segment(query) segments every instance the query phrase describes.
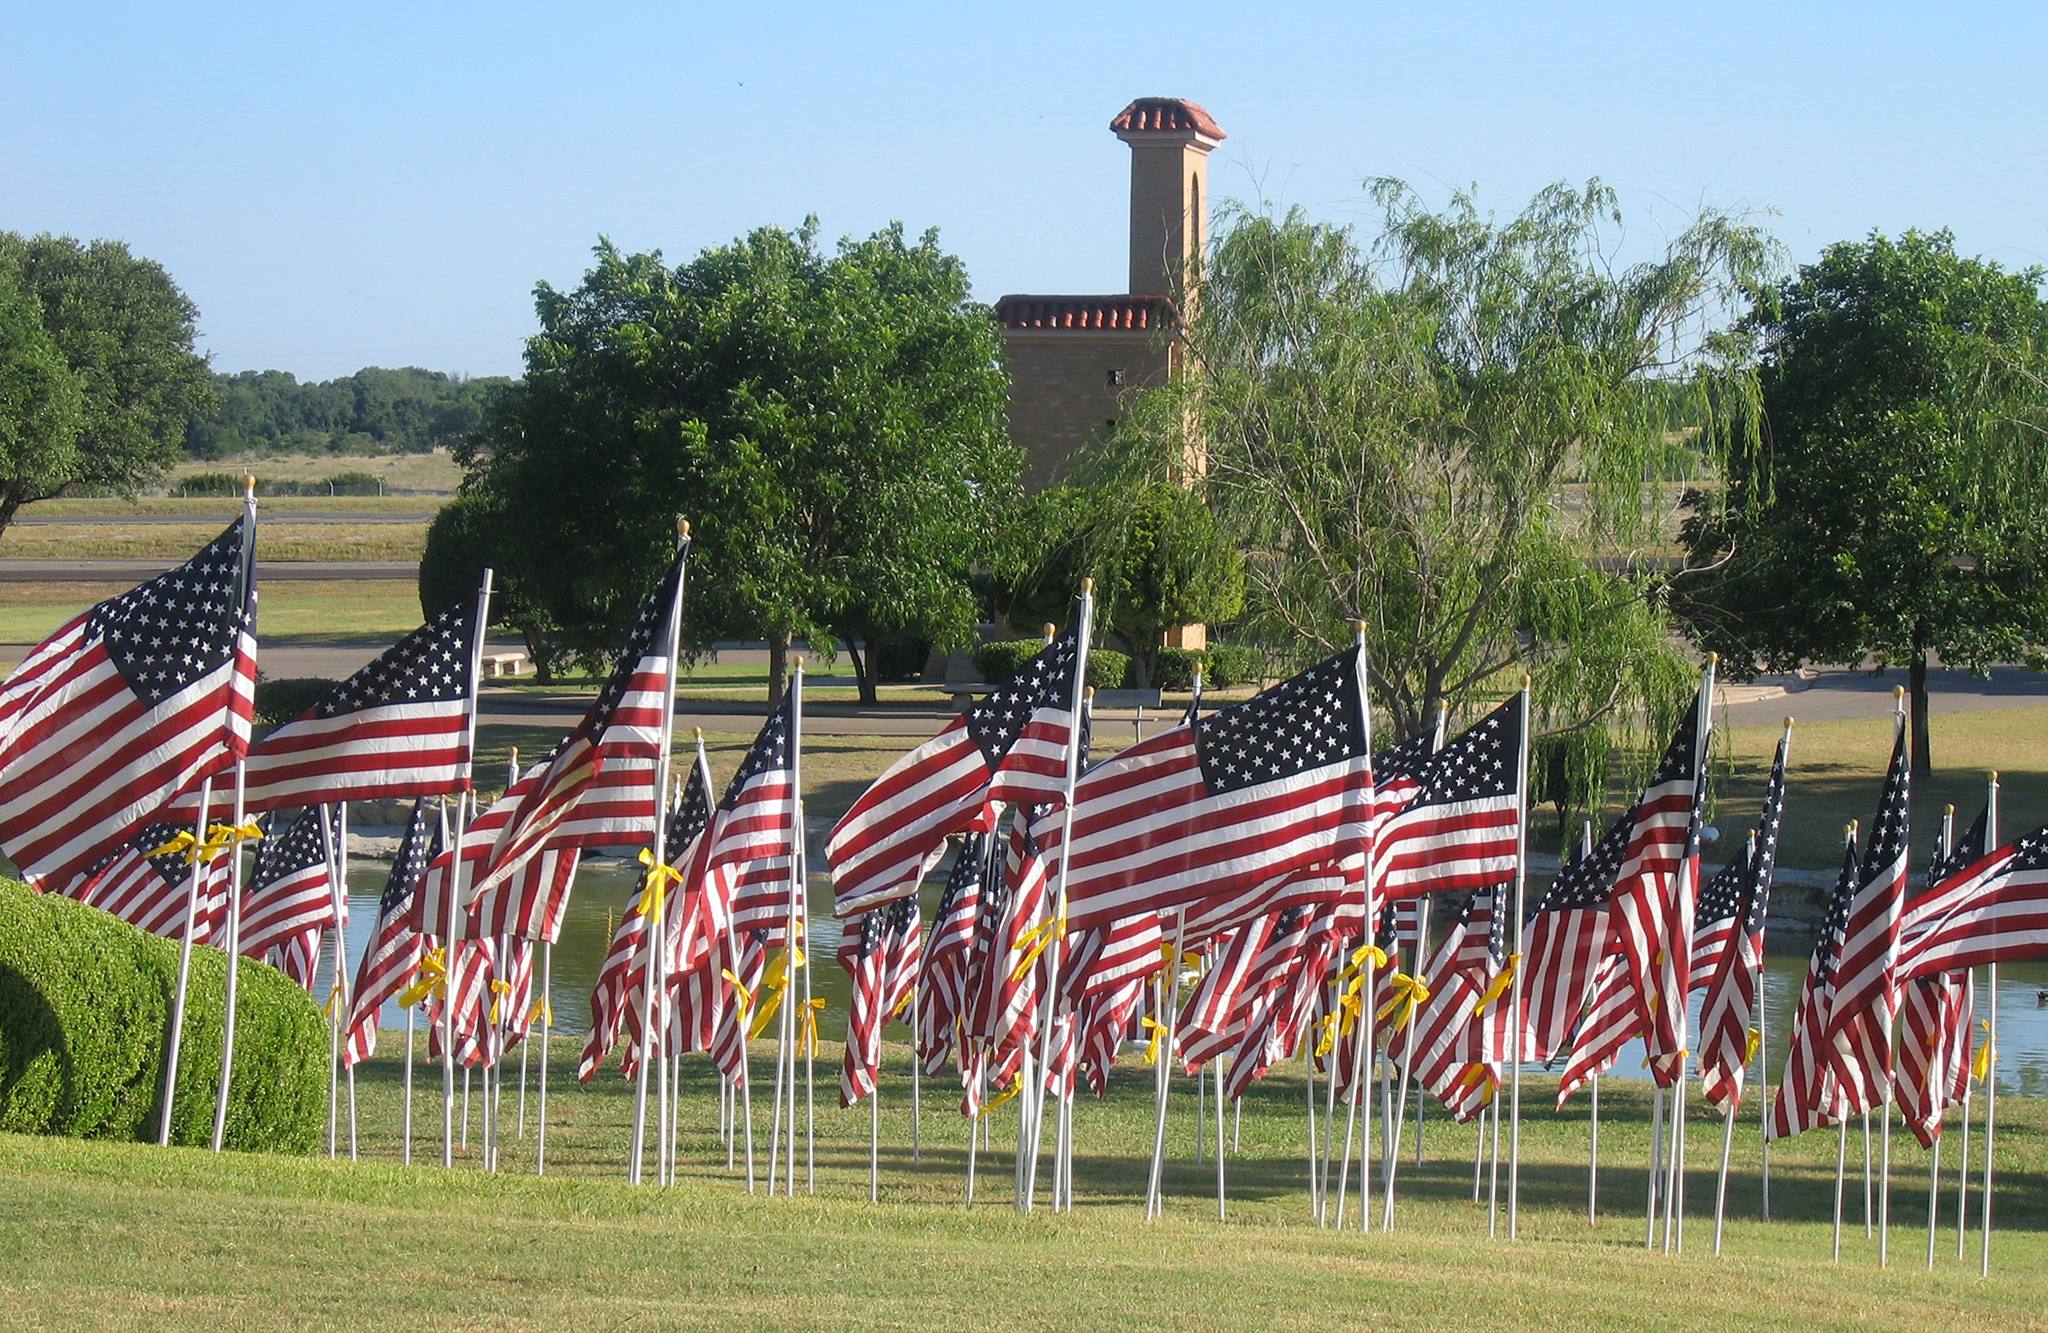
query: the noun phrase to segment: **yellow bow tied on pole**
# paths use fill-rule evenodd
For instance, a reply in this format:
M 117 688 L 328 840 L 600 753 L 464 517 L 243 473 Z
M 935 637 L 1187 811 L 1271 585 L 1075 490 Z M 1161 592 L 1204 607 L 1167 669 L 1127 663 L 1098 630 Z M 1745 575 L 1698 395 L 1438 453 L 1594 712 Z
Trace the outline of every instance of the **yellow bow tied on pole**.
M 825 1010 L 827 1001 L 822 997 L 816 997 L 807 1002 L 798 1003 L 795 1010 L 799 1031 L 798 1044 L 803 1053 L 815 1055 L 818 1046 L 817 1015 Z
M 796 949 L 792 960 L 792 946 L 786 946 L 769 961 L 761 985 L 767 997 L 759 1003 L 749 1035 L 750 1039 L 759 1037 L 777 1011 L 790 984 L 793 966 L 801 967 L 804 956 L 800 948 Z
M 998 1107 L 1019 1095 L 1022 1089 L 1023 1083 L 1021 1076 L 1014 1076 L 1008 1086 L 982 1106 L 978 1113 L 978 1117 L 987 1117 Z
M 493 979 L 488 984 L 493 997 L 488 1013 L 488 1020 L 494 1024 L 500 1022 L 501 1001 L 512 993 L 512 984 L 501 979 Z
M 1506 995 L 1511 985 L 1518 966 L 1520 953 L 1509 955 L 1503 968 L 1492 980 L 1484 991 L 1473 1003 L 1472 1011 L 1475 1016 Z
M 740 1012 L 743 1016 L 752 1009 L 754 1002 L 754 995 L 745 985 L 739 976 L 730 969 L 721 969 L 721 974 L 735 992 L 738 999 Z
M 914 985 L 908 988 L 890 1013 L 889 1018 L 892 1021 L 900 1017 L 910 1006 L 916 995 L 916 987 Z
M 1203 961 L 1203 956 L 1197 951 L 1185 951 L 1178 954 L 1178 962 L 1184 969 L 1199 969 Z M 1160 947 L 1161 958 L 1163 963 L 1170 966 L 1176 962 L 1176 951 L 1172 943 L 1163 943 Z
M 1475 1062 L 1467 1066 L 1455 1085 L 1460 1088 L 1475 1086 L 1484 1080 L 1488 1085 L 1485 1093 L 1481 1099 L 1481 1106 L 1490 1105 L 1499 1088 L 1499 1080 L 1490 1067 L 1482 1063 Z
M 1390 1025 L 1390 1032 L 1400 1032 L 1411 1022 L 1420 1005 L 1431 997 L 1431 989 L 1419 978 L 1396 970 L 1388 979 L 1388 985 L 1393 994 L 1382 1006 L 1376 1016 L 1379 1021 Z
M 224 850 L 242 843 L 262 840 L 264 835 L 260 827 L 252 821 L 238 825 L 219 823 L 211 824 L 204 839 L 197 838 L 190 830 L 182 831 L 164 844 L 148 853 L 152 857 L 180 854 L 187 866 L 210 860 Z
M 1034 927 L 1019 938 L 1018 945 L 1023 951 L 1023 956 L 1010 973 L 1011 982 L 1020 981 L 1054 939 L 1064 939 L 1066 932 L 1066 918 L 1061 916 Z
M 547 1027 L 552 1027 L 554 1022 L 550 1000 L 545 996 L 541 996 L 534 1004 L 529 1014 L 529 1025 L 538 1022 Z
M 645 870 L 645 884 L 640 914 L 658 923 L 663 919 L 666 892 L 668 885 L 682 883 L 683 873 L 672 865 L 657 860 L 650 849 L 644 848 L 638 853 L 637 861 Z
M 1748 1065 L 1755 1057 L 1761 1044 L 1761 1033 L 1759 1029 L 1753 1027 L 1748 1030 L 1744 1064 Z
M 322 1008 L 322 1012 L 332 1021 L 337 1023 L 343 1020 L 342 991 L 338 983 L 331 988 L 326 1001 Z
M 1166 1027 L 1150 1016 L 1144 1016 L 1141 1021 L 1143 1026 L 1150 1034 L 1144 1059 L 1147 1066 L 1157 1066 L 1161 1043 L 1167 1031 Z
M 1362 975 L 1368 964 L 1376 968 L 1386 968 L 1389 964 L 1389 955 L 1376 944 L 1368 943 L 1361 946 L 1352 953 L 1347 965 L 1339 975 L 1340 981 Z
M 1340 1019 L 1340 1012 L 1331 1012 L 1316 1022 L 1320 1034 L 1314 1048 L 1314 1055 L 1318 1058 L 1326 1057 L 1333 1048 L 1338 1034 Z
M 402 1008 L 410 1008 L 421 1003 L 430 997 L 444 995 L 446 990 L 447 970 L 444 949 L 436 948 L 426 953 L 421 959 L 416 980 L 397 995 L 396 999 Z
M 1979 1044 L 1972 1060 L 1971 1075 L 1974 1080 L 1980 1083 L 1985 1082 L 1988 1078 L 1993 1060 L 1993 1050 L 1991 1044 L 1988 1040 Z M 1988 1033 L 1988 1023 L 1983 1025 Z

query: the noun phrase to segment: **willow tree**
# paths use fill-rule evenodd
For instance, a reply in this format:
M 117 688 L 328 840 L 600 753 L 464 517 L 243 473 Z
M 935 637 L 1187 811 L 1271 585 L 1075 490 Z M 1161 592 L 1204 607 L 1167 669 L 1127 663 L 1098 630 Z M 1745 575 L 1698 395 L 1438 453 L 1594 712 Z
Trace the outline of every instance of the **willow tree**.
M 1108 474 L 1173 475 L 1191 455 L 1206 460 L 1201 486 L 1224 525 L 1247 549 L 1247 627 L 1266 640 L 1305 657 L 1349 640 L 1351 618 L 1368 620 L 1375 696 L 1402 737 L 1429 727 L 1440 704 L 1464 711 L 1509 692 L 1529 670 L 1541 728 L 1572 756 L 1573 782 L 1586 793 L 1604 770 L 1611 740 L 1666 720 L 1684 698 L 1693 665 L 1667 622 L 1668 577 L 1655 557 L 1670 538 L 1676 494 L 1661 479 L 1672 453 L 1672 415 L 1697 423 L 1691 442 L 1708 461 L 1758 400 L 1749 357 L 1726 317 L 1769 272 L 1776 257 L 1768 238 L 1738 218 L 1708 210 L 1650 257 L 1623 264 L 1616 254 L 1641 243 L 1624 233 L 1615 194 L 1602 184 L 1547 186 L 1516 216 L 1497 221 L 1461 191 L 1435 210 L 1403 183 L 1378 179 L 1366 187 L 1381 216 L 1376 237 L 1303 216 L 1239 210 L 1227 216 L 1182 329 L 1185 372 L 1147 396 L 1093 463 Z

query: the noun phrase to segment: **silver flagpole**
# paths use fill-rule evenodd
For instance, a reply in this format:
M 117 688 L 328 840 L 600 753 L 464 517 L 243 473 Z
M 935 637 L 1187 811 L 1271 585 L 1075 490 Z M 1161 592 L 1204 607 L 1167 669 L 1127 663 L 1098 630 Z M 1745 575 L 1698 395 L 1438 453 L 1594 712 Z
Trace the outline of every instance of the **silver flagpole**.
M 221 1072 L 217 1092 L 211 1147 L 215 1153 L 222 1151 L 231 1081 L 236 1022 L 237 979 L 239 971 L 242 881 L 242 829 L 247 815 L 244 807 L 246 759 L 236 760 L 232 820 L 228 849 L 230 854 L 227 923 L 228 936 Z M 247 605 L 255 581 L 253 542 L 256 522 L 255 477 L 244 475 L 244 523 L 247 536 L 243 544 L 241 571 L 236 590 L 238 605 Z
M 1843 1198 L 1846 1170 L 1848 1118 L 1845 1114 L 1838 1123 L 1838 1159 L 1834 1198 L 1832 1259 L 1837 1265 L 1840 1261 L 1843 1212 Z
M 315 806 L 312 811 L 319 822 L 324 864 L 329 880 L 331 909 L 334 916 L 334 928 L 331 933 L 333 968 L 329 1007 L 330 1049 L 327 1131 L 327 1154 L 331 1161 L 337 1157 L 341 1052 L 340 1034 L 347 1012 L 344 978 L 346 971 L 345 941 L 341 927 L 345 909 L 341 880 L 326 810 Z
M 1591 1075 L 1590 1086 L 1588 1195 L 1588 1225 L 1597 1224 L 1597 1194 L 1599 1151 L 1599 1107 L 1600 1079 L 1597 1071 Z M 1581 857 L 1590 857 L 1593 846 L 1592 820 L 1586 818 L 1582 822 Z
M 1722 1253 L 1726 1189 L 1732 1149 L 1732 1137 L 1739 1106 L 1739 1097 L 1732 1097 L 1724 1111 L 1724 1137 L 1715 1195 L 1715 1229 L 1714 1252 L 1717 1257 Z M 1754 865 L 1757 846 L 1757 833 L 1753 829 L 1748 836 L 1747 849 L 1748 863 Z M 1738 904 L 1737 930 L 1746 929 L 1747 904 Z M 1744 1070 L 1746 1075 L 1748 1060 L 1744 1060 Z M 1762 969 L 1759 958 L 1759 975 Z
M 1394 1223 L 1394 1200 L 1401 1127 L 1400 1118 L 1406 1114 L 1412 1058 L 1401 1060 L 1393 1123 L 1383 1165 L 1381 1230 L 1392 1230 Z M 1430 900 L 1425 896 L 1416 903 L 1416 935 L 1411 947 L 1412 974 L 1419 979 L 1426 967 Z M 1415 1163 L 1419 1170 L 1422 1159 L 1422 1117 L 1428 1091 L 1416 1084 Z M 1441 703 L 1436 711 L 1431 746 L 1432 753 L 1442 748 L 1449 709 Z M 1412 1039 L 1416 1016 L 1411 1012 L 1406 1026 L 1398 1033 L 1390 1030 L 1387 1036 L 1386 1059 L 1392 1064 L 1396 1036 Z M 1396 951 L 1398 955 L 1399 941 L 1396 937 Z
M 921 1165 L 921 1077 L 922 1055 L 919 1045 L 921 1028 L 922 992 L 921 982 L 914 982 L 911 993 L 910 1027 L 912 1128 L 913 1134 L 913 1165 Z
M 443 946 L 445 957 L 442 1012 L 443 1078 L 443 1168 L 452 1167 L 454 1144 L 454 1054 L 455 984 L 461 932 L 461 900 L 465 885 L 467 861 L 463 844 L 474 803 L 474 785 L 465 769 L 464 791 L 459 794 L 451 854 L 451 866 L 445 890 Z M 468 705 L 465 722 L 464 756 L 473 758 L 476 728 L 478 684 L 495 571 L 486 567 L 482 575 L 472 637 Z M 463 1128 L 466 1147 L 468 1116 L 468 1074 L 465 1070 Z
M 806 1194 L 815 1194 L 815 1022 L 812 1006 L 812 950 L 806 946 L 803 952 L 804 1006 L 803 1025 L 799 1031 L 805 1063 L 806 1137 Z M 804 827 L 804 801 L 799 793 L 796 801 L 798 861 L 804 872 L 800 878 L 800 892 L 804 895 L 800 926 L 808 933 L 807 833 Z M 792 1109 L 792 1137 L 794 1128 L 794 1118 Z M 792 1163 L 794 1159 L 794 1146 L 792 1142 Z
M 687 571 L 680 568 L 665 627 L 666 681 L 658 739 L 659 748 L 654 779 L 654 808 L 651 852 L 653 860 L 641 898 L 643 914 L 651 897 L 665 898 L 666 830 L 671 778 L 675 688 L 682 605 Z M 646 1106 L 649 1069 L 661 1047 L 663 1035 L 655 1030 L 657 991 L 663 987 L 665 912 L 643 923 L 646 942 L 640 1010 L 641 1049 L 636 1064 L 636 1082 L 628 1174 L 629 1182 L 638 1186 L 642 1182 L 646 1129 Z M 686 519 L 677 521 L 678 562 L 686 561 L 691 527 Z
M 1521 729 L 1516 771 L 1517 806 L 1515 872 L 1513 895 L 1514 956 L 1511 960 L 1507 1057 L 1510 1071 L 1510 1140 L 1508 1236 L 1511 1241 L 1518 1238 L 1519 1170 L 1519 1138 L 1521 1099 L 1522 1031 L 1522 970 L 1519 965 L 1524 949 L 1524 925 L 1526 870 L 1526 822 L 1528 781 L 1531 677 L 1525 672 L 1521 691 Z
M 1956 1256 L 1960 1261 L 1966 1252 L 1971 1108 L 1970 1103 L 1969 1077 L 1964 1080 L 1957 1174 L 1957 1233 Z M 1973 991 L 1976 978 L 1972 975 Z
M 1047 920 L 1058 923 L 1047 949 L 1045 992 L 1040 998 L 1040 1020 L 1038 1066 L 1042 1071 L 1047 1064 L 1064 952 L 1064 924 L 1067 912 L 1067 883 L 1075 788 L 1085 757 L 1081 751 L 1080 709 L 1087 707 L 1086 668 L 1092 637 L 1094 579 L 1082 579 L 1074 675 L 1076 697 L 1063 786 L 1061 853 L 1055 876 L 1053 909 Z M 1020 1099 L 1020 1117 L 1029 1123 L 1029 1139 L 1026 1149 L 1021 1209 L 1028 1214 L 1033 1208 L 1040 1148 L 1045 1089 L 1042 1076 L 1035 1085 L 1027 1084 Z
M 1894 1102 L 1893 1083 L 1888 1077 L 1883 1086 L 1880 1106 L 1881 1144 L 1877 1207 L 1878 1211 L 1879 1268 L 1889 1267 L 1890 1150 Z M 1895 702 L 1900 737 L 1904 738 L 1908 725 L 1903 686 L 1895 686 Z M 1891 1046 L 1896 1018 L 1887 1005 L 1885 1021 L 1887 1051 Z
M 1476 1118 L 1477 1128 L 1473 1169 L 1472 1201 L 1475 1205 L 1481 1200 L 1484 1156 L 1489 1106 L 1483 1104 Z
M 1651 1125 L 1650 1166 L 1647 1192 L 1645 1249 L 1655 1248 L 1657 1233 L 1657 1211 L 1662 1174 L 1663 1146 L 1665 1135 L 1665 1090 L 1653 1083 L 1653 1100 Z
M 539 1004 L 539 1015 L 541 1027 L 535 1127 L 536 1176 L 545 1175 L 549 1044 L 552 1022 L 551 981 L 552 941 L 542 940 L 541 945 L 541 996 Z
M 1217 1204 L 1219 1221 L 1227 1220 L 1226 1185 L 1226 1154 L 1223 1144 L 1224 1104 L 1221 1057 L 1211 1060 L 1215 1083 L 1213 1100 L 1216 1153 Z
M 1374 997 L 1376 993 L 1377 955 L 1368 952 L 1363 960 L 1361 1010 L 1356 1027 L 1352 1081 L 1346 1098 L 1346 1120 L 1335 1226 L 1342 1229 L 1347 1194 L 1354 1123 L 1358 1126 L 1362 1162 L 1369 1164 L 1372 1115 L 1368 1070 L 1376 1048 Z M 1365 752 L 1370 756 L 1373 738 L 1368 684 L 1369 668 L 1366 647 L 1366 621 L 1355 620 L 1356 684 L 1360 700 Z M 1363 854 L 1364 933 L 1366 946 L 1376 946 L 1374 868 L 1370 837 Z M 1334 1095 L 1341 1032 L 1342 994 L 1340 982 L 1338 1001 L 1332 1011 L 1336 1018 L 1331 1046 L 1331 1088 Z M 1366 1165 L 1360 1168 L 1360 1230 L 1370 1226 L 1370 1188 Z
M 216 1100 L 211 1147 L 216 1154 L 223 1148 L 232 1069 L 235 1030 L 237 981 L 239 969 L 242 881 L 241 831 L 246 815 L 244 806 L 246 763 L 238 759 L 235 771 L 232 824 L 234 829 L 229 842 L 229 880 L 227 966 L 221 1071 Z
M 194 834 L 193 858 L 188 884 L 186 918 L 181 944 L 179 969 L 169 1033 L 158 1140 L 159 1146 L 169 1146 L 185 1009 L 189 985 L 191 958 L 201 899 L 202 885 L 208 874 L 210 858 L 204 855 L 201 846 L 205 842 L 211 791 L 211 777 L 201 782 Z
M 1177 1036 L 1177 1021 L 1180 1004 L 1179 985 L 1181 962 L 1185 939 L 1185 910 L 1177 908 L 1172 958 L 1167 965 L 1168 984 L 1165 1023 L 1161 1052 L 1155 1067 L 1155 1122 L 1152 1160 L 1148 1177 L 1147 1219 L 1159 1217 L 1163 1211 L 1163 1168 L 1166 1122 Z M 1313 1178 L 1315 1149 L 1312 1064 L 1310 1065 L 1310 1170 Z M 1305 1036 L 1303 1044 L 1305 1053 L 1310 1042 Z
M 1988 1026 L 1985 1040 L 1989 1053 L 1986 1064 L 1983 1145 L 1984 1155 L 1980 1229 L 1980 1276 L 1989 1277 L 1992 1226 L 1993 1161 L 1995 1134 L 1995 1103 L 1998 1055 L 1998 971 L 1996 961 L 1987 965 Z M 1997 772 L 1989 774 L 1987 793 L 1987 846 L 1998 846 L 1999 798 L 2000 785 Z
M 1930 1166 L 1927 1213 L 1927 1243 L 1926 1266 L 1930 1271 L 1934 1268 L 1939 1206 L 1941 1123 L 1936 1121 L 1934 1141 L 1930 1146 Z M 1947 859 L 1953 847 L 1955 806 L 1949 802 L 1944 809 L 1935 859 L 1937 864 Z M 1967 1123 L 1967 1102 L 1965 1102 L 1963 1119 Z M 1968 1031 L 1965 1027 L 1963 1036 L 1967 1039 Z M 1967 1072 L 1964 1079 L 1967 1093 Z
M 341 907 L 345 910 L 347 902 L 348 850 L 348 802 L 339 802 L 339 825 L 336 851 L 339 874 L 337 889 Z M 349 1138 L 350 1160 L 358 1159 L 358 1129 L 355 1067 L 351 1064 L 346 1067 Z M 340 1009 L 346 1014 L 350 996 L 347 982 L 345 921 L 343 915 L 338 915 L 336 928 L 337 938 L 338 978 L 344 978 Z
M 406 1017 L 406 1056 L 403 1077 L 403 1100 L 401 1156 L 402 1164 L 410 1165 L 412 1152 L 413 1073 L 414 1066 L 415 1012 L 414 1007 L 408 1006 L 405 1011 Z

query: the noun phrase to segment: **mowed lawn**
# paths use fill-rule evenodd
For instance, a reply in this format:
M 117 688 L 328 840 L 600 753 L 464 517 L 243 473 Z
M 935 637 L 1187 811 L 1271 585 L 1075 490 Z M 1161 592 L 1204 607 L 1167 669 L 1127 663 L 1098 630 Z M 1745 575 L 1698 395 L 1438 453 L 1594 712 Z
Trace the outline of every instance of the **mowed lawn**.
M 264 643 L 392 642 L 421 623 L 419 592 L 410 580 L 272 580 L 260 589 L 259 632 Z M 0 643 L 37 643 L 95 602 L 127 591 L 128 586 L 97 582 L 40 581 L 36 582 L 0 582 Z
M 2021 1327 L 2048 1324 L 2043 1168 L 2048 1167 L 2048 1105 L 2015 1097 L 2001 1099 L 1994 1275 L 1978 1279 L 1974 1228 L 1967 1260 L 1956 1259 L 1951 1173 L 1935 1272 L 1925 1271 L 1925 1154 L 1902 1134 L 1894 1139 L 1892 1269 L 1878 1271 L 1854 1184 L 1842 1266 L 1828 1262 L 1834 1135 L 1809 1135 L 1774 1150 L 1773 1222 L 1760 1220 L 1755 1104 L 1739 1132 L 1725 1256 L 1711 1255 L 1711 1190 L 1720 1126 L 1694 1107 L 1684 1257 L 1644 1253 L 1642 1215 L 1647 1099 L 1640 1085 L 1610 1082 L 1603 1097 L 1601 1221 L 1587 1222 L 1584 1099 L 1557 1114 L 1538 1079 L 1525 1092 L 1522 1239 L 1488 1238 L 1486 1206 L 1472 1202 L 1474 1130 L 1429 1116 L 1420 1169 L 1405 1138 L 1394 1233 L 1317 1230 L 1307 1211 L 1300 1066 L 1280 1068 L 1246 1100 L 1239 1148 L 1229 1156 L 1230 1220 L 1215 1220 L 1213 1157 L 1197 1163 L 1192 1085 L 1176 1081 L 1165 1219 L 1147 1224 L 1141 1205 L 1151 1106 L 1149 1073 L 1131 1051 L 1106 1100 L 1077 1106 L 1076 1211 L 1023 1217 L 1011 1210 L 1015 1104 L 996 1110 L 974 1207 L 963 1204 L 966 1133 L 953 1087 L 925 1085 L 922 1161 L 912 1161 L 906 1051 L 890 1047 L 883 1084 L 881 1203 L 867 1202 L 868 1112 L 836 1107 L 837 1044 L 818 1052 L 816 1194 L 767 1198 L 726 1168 L 703 1057 L 689 1058 L 681 1103 L 679 1183 L 671 1190 L 623 1183 L 631 1088 L 609 1068 L 588 1088 L 571 1082 L 571 1040 L 554 1042 L 547 1178 L 532 1176 L 536 1102 L 529 1094 L 525 1137 L 516 1134 L 516 1068 L 507 1084 L 502 1174 L 480 1171 L 477 1128 L 453 1171 L 398 1164 L 398 1033 L 359 1083 L 361 1162 L 289 1159 L 0 1136 L 0 1312 L 23 1324 L 654 1327 L 683 1325 L 1183 1327 Z M 438 1163 L 439 1074 L 421 1065 L 414 1160 Z M 756 1059 L 757 1171 L 765 1180 L 771 1070 Z

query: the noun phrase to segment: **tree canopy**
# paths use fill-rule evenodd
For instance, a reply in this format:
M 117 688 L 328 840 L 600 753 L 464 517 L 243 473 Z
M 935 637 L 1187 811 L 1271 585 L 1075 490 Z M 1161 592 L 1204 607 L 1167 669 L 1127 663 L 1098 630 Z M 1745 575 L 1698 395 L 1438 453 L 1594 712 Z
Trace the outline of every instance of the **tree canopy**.
M 254 451 L 352 454 L 419 453 L 460 444 L 480 425 L 489 394 L 508 381 L 501 377 L 468 378 L 412 367 L 393 369 L 367 367 L 353 374 L 326 381 L 301 382 L 288 372 L 271 370 L 214 375 L 218 407 L 192 422 L 185 435 L 185 451 L 195 458 L 218 459 Z
M 130 496 L 159 478 L 177 458 L 186 424 L 212 404 L 206 362 L 194 350 L 196 309 L 159 264 L 134 256 L 119 242 L 0 232 L 0 530 L 10 523 L 23 505 L 53 497 L 68 487 L 88 487 Z
M 675 515 L 695 521 L 687 632 L 693 645 L 724 636 L 764 637 L 772 648 L 771 693 L 780 693 L 785 653 L 794 638 L 850 650 L 866 696 L 874 692 L 865 646 L 886 633 L 912 633 L 946 646 L 967 643 L 977 614 L 968 571 L 991 550 L 999 522 L 1016 497 L 1021 458 L 1008 439 L 998 333 L 986 310 L 969 302 L 965 267 L 939 248 L 935 232 L 908 243 L 900 225 L 823 250 L 813 220 L 794 232 L 768 226 L 670 269 L 657 253 L 625 254 L 606 241 L 575 290 L 536 289 L 541 331 L 527 342 L 525 378 L 499 396 L 474 444 L 463 450 L 472 491 L 489 496 L 499 521 L 495 555 L 573 653 L 592 660 L 612 651 L 669 546 Z
M 1059 487 L 1030 498 L 1021 525 L 1033 539 L 1024 553 L 1024 567 L 1012 580 L 1009 617 L 1020 630 L 1063 619 L 1082 578 L 1096 579 L 1096 630 L 1121 640 L 1130 653 L 1136 687 L 1156 686 L 1164 634 L 1177 626 L 1233 621 L 1245 608 L 1244 558 L 1216 520 L 1198 486 L 1156 481 L 1127 494 L 1076 487 Z
M 1924 775 L 1932 758 L 1925 713 L 1928 657 L 1973 670 L 2021 658 L 2048 642 L 2048 305 L 2042 298 L 2043 270 L 2006 271 L 1992 262 L 1958 256 L 1948 232 L 1838 243 L 1757 302 L 1748 323 L 1761 342 L 1762 430 L 1728 457 L 1723 491 L 1706 499 L 1683 533 L 1692 561 L 1717 566 L 1685 604 L 1701 635 L 1734 674 L 1790 669 L 1805 663 L 1905 663 L 1912 679 L 1915 768 Z
M 1546 187 L 1517 215 L 1497 221 L 1463 191 L 1435 210 L 1399 181 L 1369 183 L 1382 222 L 1374 239 L 1304 217 L 1238 209 L 1226 215 L 1182 329 L 1188 372 L 1149 394 L 1091 462 L 1093 477 L 1166 479 L 1205 459 L 1205 492 L 1223 526 L 1247 550 L 1247 630 L 1302 655 L 1348 643 L 1352 617 L 1369 622 L 1374 693 L 1403 737 L 1431 725 L 1438 706 L 1471 707 L 1509 693 L 1529 670 L 1541 727 L 1600 739 L 1572 747 L 1580 789 L 1594 791 L 1607 758 L 1607 738 L 1668 719 L 1687 695 L 1692 663 L 1668 630 L 1665 583 L 1638 557 L 1669 531 L 1670 421 L 1696 421 L 1703 458 L 1756 408 L 1755 383 L 1726 313 L 1774 264 L 1773 245 L 1745 221 L 1709 209 L 1645 261 L 1621 263 L 1621 215 L 1605 185 Z

